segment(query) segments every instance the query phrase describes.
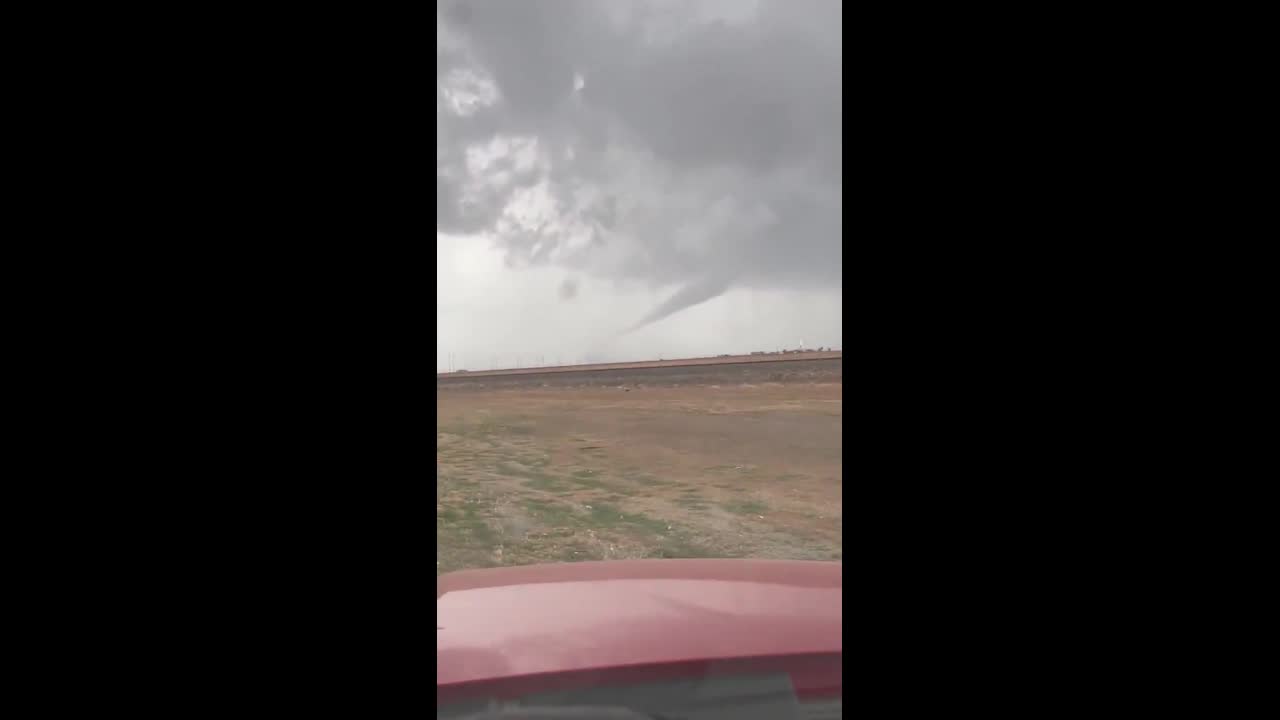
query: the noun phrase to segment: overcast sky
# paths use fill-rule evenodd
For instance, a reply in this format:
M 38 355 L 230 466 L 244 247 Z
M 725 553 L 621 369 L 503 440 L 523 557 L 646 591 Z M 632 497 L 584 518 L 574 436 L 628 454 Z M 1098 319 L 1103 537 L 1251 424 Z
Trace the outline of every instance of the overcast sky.
M 695 356 L 797 347 L 841 347 L 842 168 L 841 3 L 831 0 L 441 0 L 437 7 L 437 369 Z

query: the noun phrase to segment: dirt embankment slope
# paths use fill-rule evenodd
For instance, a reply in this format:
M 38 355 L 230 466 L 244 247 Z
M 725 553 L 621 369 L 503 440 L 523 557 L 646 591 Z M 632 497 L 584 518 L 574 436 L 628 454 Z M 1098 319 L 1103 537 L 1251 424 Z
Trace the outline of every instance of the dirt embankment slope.
M 842 358 L 842 351 L 825 351 L 776 354 L 724 356 L 616 363 L 603 363 L 578 365 L 499 369 L 476 371 L 464 371 L 449 373 L 437 373 L 437 378 L 449 378 L 461 375 L 474 376 L 486 376 L 567 372 L 588 372 L 592 371 L 668 367 L 677 367 L 728 364 L 771 362 L 789 362 L 805 360 L 826 360 Z
M 698 362 L 676 361 L 585 366 L 550 369 L 523 369 L 518 372 L 457 373 L 437 375 L 437 390 L 459 389 L 560 387 L 710 385 L 809 382 L 838 383 L 842 381 L 842 357 L 810 357 L 806 355 L 776 356 L 768 360 L 754 360 L 731 362 Z

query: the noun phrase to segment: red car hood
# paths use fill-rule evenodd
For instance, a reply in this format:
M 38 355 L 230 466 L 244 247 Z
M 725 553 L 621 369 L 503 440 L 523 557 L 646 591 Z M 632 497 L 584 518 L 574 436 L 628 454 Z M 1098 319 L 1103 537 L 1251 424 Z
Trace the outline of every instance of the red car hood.
M 557 564 L 460 571 L 437 578 L 437 686 L 548 673 L 560 673 L 638 665 L 838 653 L 842 650 L 842 563 L 834 562 L 668 559 Z

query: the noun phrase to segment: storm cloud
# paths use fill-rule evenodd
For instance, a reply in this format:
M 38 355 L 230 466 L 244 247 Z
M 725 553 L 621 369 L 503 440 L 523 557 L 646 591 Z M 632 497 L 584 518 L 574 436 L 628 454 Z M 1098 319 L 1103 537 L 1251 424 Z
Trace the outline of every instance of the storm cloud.
M 842 212 L 841 3 L 836 0 L 649 0 L 446 0 L 437 5 L 437 232 L 495 237 L 512 266 L 553 264 L 587 276 L 668 289 L 669 299 L 636 320 L 639 328 L 735 288 L 840 288 Z

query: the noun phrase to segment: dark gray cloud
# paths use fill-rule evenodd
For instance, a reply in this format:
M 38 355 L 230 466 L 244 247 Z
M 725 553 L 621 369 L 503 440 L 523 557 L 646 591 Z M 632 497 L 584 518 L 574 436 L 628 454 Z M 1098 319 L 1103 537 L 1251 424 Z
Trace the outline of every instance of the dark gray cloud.
M 499 239 L 512 264 L 556 263 L 585 273 L 680 288 L 640 323 L 654 322 L 739 285 L 761 287 L 839 287 L 841 235 L 841 3 L 837 0 L 630 1 L 626 0 L 456 0 L 438 5 L 437 152 L 437 212 L 439 232 L 489 234 Z

